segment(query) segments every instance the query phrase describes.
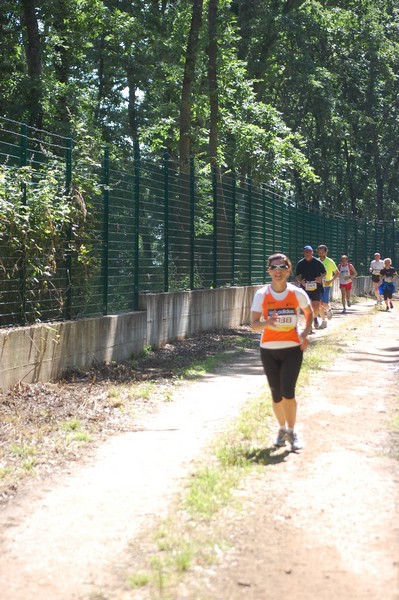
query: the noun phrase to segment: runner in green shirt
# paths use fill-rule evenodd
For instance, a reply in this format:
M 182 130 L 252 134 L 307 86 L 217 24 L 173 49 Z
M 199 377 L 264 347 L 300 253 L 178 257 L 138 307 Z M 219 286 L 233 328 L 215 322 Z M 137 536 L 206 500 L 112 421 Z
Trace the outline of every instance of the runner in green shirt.
M 323 282 L 323 291 L 320 298 L 320 314 L 322 321 L 320 329 L 328 327 L 326 317 L 331 320 L 332 316 L 332 312 L 330 304 L 330 293 L 333 282 L 340 275 L 336 264 L 332 259 L 327 256 L 328 250 L 327 245 L 321 244 L 317 248 L 319 259 L 323 264 L 326 270 L 326 276 Z

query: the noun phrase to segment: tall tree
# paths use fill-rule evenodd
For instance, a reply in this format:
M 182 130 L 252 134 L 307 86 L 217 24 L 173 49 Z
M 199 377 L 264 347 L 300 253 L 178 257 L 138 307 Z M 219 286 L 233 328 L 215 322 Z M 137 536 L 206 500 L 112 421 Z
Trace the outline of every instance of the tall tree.
M 187 172 L 189 167 L 190 147 L 190 134 L 192 114 L 192 91 L 195 79 L 195 69 L 197 60 L 199 36 L 202 23 L 203 4 L 203 0 L 192 0 L 192 12 L 185 57 L 185 63 L 181 94 L 179 124 L 179 130 L 180 134 L 179 141 L 179 154 L 180 168 L 182 172 Z
M 23 21 L 25 28 L 27 41 L 25 47 L 26 56 L 28 68 L 28 74 L 30 81 L 29 106 L 29 112 L 28 123 L 41 129 L 43 126 L 42 89 L 42 72 L 41 45 L 38 20 L 36 11 L 35 0 L 22 0 L 23 16 Z
M 209 153 L 211 164 L 218 165 L 218 134 L 219 112 L 218 83 L 217 63 L 218 51 L 218 36 L 217 32 L 218 12 L 219 0 L 209 0 L 208 11 L 208 34 L 209 38 L 207 51 L 208 57 L 208 74 L 209 96 L 210 109 L 209 132 Z

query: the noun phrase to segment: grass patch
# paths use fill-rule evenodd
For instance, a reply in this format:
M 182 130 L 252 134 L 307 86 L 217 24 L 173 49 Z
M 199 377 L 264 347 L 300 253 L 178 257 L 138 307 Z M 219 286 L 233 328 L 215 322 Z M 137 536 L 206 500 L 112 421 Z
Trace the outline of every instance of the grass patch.
M 33 470 L 37 463 L 38 462 L 34 459 L 28 459 L 22 462 L 22 469 L 27 472 L 29 472 Z
M 82 428 L 82 422 L 74 418 L 66 422 L 61 423 L 61 427 L 67 434 L 66 438 L 67 442 L 74 442 L 87 443 L 91 441 L 91 437 L 89 433 Z
M 231 490 L 236 487 L 240 480 L 240 473 L 232 468 L 222 468 L 218 465 L 214 467 L 204 467 L 197 472 L 186 498 L 185 504 L 188 510 L 194 515 L 208 518 L 228 503 L 231 497 Z
M 390 455 L 394 457 L 395 459 L 399 460 L 399 414 L 396 414 L 391 422 L 391 440 L 392 446 L 390 451 Z M 399 404 L 399 399 L 396 399 L 395 406 L 397 407 Z
M 224 341 L 223 348 L 220 353 L 218 352 L 199 360 L 193 360 L 190 366 L 176 369 L 176 374 L 182 379 L 197 379 L 207 374 L 213 372 L 221 365 L 230 362 L 245 350 L 252 348 L 257 348 L 259 342 L 256 340 L 242 336 L 233 336 L 229 339 Z
M 11 452 L 15 455 L 22 458 L 28 458 L 34 456 L 36 453 L 36 449 L 30 446 L 25 445 L 21 444 L 12 444 L 11 447 Z
M 91 441 L 91 437 L 89 433 L 86 431 L 77 431 L 72 434 L 72 435 L 68 436 L 68 440 L 76 442 L 87 443 Z
M 216 355 L 210 356 L 206 358 L 180 370 L 179 373 L 180 378 L 185 379 L 197 379 L 205 375 L 210 372 L 212 372 L 219 366 L 224 363 L 228 360 L 225 353 Z
M 4 479 L 12 472 L 10 468 L 6 467 L 0 467 L 0 480 L 3 479 Z
M 68 421 L 60 423 L 61 429 L 68 432 L 71 431 L 76 431 L 80 429 L 81 427 L 81 422 L 77 419 L 74 418 Z
M 233 507 L 236 501 L 234 494 L 250 471 L 259 468 L 260 461 L 254 459 L 264 447 L 268 429 L 268 421 L 272 413 L 270 394 L 266 388 L 249 402 L 249 404 L 233 422 L 227 431 L 216 439 L 192 476 L 185 495 L 180 500 L 174 511 L 155 534 L 152 551 L 143 568 L 137 572 L 151 573 L 146 585 L 151 595 L 147 597 L 176 598 L 175 590 L 186 573 L 196 568 L 215 563 L 224 543 L 215 539 L 210 530 L 210 525 L 220 512 L 228 507 Z
M 150 576 L 146 573 L 136 573 L 130 576 L 129 575 L 127 582 L 130 587 L 135 589 L 145 587 L 150 581 Z

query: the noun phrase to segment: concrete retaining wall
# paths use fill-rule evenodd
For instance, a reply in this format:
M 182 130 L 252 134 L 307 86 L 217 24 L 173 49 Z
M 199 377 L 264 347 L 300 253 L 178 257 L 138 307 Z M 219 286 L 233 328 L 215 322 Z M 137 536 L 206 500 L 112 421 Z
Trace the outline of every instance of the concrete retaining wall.
M 140 300 L 140 309 L 147 312 L 147 344 L 153 347 L 161 347 L 171 340 L 182 339 L 203 331 L 207 331 L 215 329 L 232 328 L 248 322 L 250 309 L 255 291 L 259 286 L 242 287 L 167 293 L 143 295 Z
M 71 321 L 0 330 L 0 389 L 7 390 L 20 381 L 25 383 L 55 381 L 68 368 L 88 369 L 94 363 L 107 363 L 126 360 L 139 353 L 147 346 L 160 347 L 171 341 L 191 336 L 198 332 L 217 329 L 232 328 L 248 322 L 251 303 L 257 286 L 143 295 L 140 299 L 140 310 L 137 312 Z
M 146 346 L 161 347 L 171 341 L 195 335 L 200 332 L 236 327 L 249 322 L 250 308 L 254 293 L 261 286 L 246 286 L 242 287 L 142 295 L 138 312 L 72 321 L 35 325 L 21 328 L 0 330 L 0 388 L 6 391 L 19 382 L 31 383 L 57 380 L 64 371 L 71 368 L 88 369 L 95 363 L 107 363 L 127 360 L 143 351 Z M 360 277 L 355 282 L 354 295 L 366 295 L 371 288 L 370 277 Z M 334 282 L 332 299 L 340 300 L 340 293 L 338 283 Z

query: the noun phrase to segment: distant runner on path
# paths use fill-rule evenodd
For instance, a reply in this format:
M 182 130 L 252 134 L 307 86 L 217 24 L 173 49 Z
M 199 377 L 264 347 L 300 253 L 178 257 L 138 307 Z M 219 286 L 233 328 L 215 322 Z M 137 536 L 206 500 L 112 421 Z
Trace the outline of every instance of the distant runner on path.
M 321 243 L 317 248 L 319 258 L 326 270 L 326 276 L 323 282 L 323 290 L 320 299 L 320 314 L 322 321 L 320 329 L 327 327 L 327 319 L 332 319 L 332 312 L 330 302 L 330 294 L 333 283 L 339 276 L 338 268 L 334 260 L 327 256 L 328 252 L 327 246 Z
M 351 307 L 351 293 L 353 281 L 352 279 L 358 275 L 356 270 L 352 263 L 350 263 L 347 255 L 342 255 L 340 264 L 338 266 L 338 270 L 339 272 L 341 296 L 343 308 L 342 313 L 346 313 L 346 306 Z
M 395 281 L 397 274 L 396 269 L 392 266 L 392 262 L 389 257 L 384 259 L 384 268 L 380 271 L 380 275 L 382 279 L 381 287 L 386 307 L 386 312 L 394 308 L 392 301 L 393 294 L 395 290 Z
M 370 263 L 369 270 L 371 274 L 373 287 L 376 298 L 376 304 L 382 304 L 382 299 L 378 288 L 381 282 L 380 273 L 384 266 L 384 262 L 381 258 L 380 252 L 375 252 L 374 258 Z

